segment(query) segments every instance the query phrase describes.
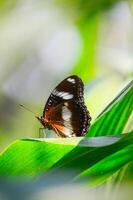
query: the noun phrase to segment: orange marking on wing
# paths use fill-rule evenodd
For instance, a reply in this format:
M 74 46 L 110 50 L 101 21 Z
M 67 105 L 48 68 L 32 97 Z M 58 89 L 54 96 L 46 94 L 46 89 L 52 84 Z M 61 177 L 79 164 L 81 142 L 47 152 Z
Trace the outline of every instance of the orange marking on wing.
M 52 125 L 58 130 L 63 133 L 64 133 L 65 127 L 61 125 L 57 124 Z
M 73 131 L 61 125 L 57 124 L 54 124 L 52 125 L 54 129 L 55 128 L 58 132 L 59 130 L 59 132 L 62 136 L 63 137 L 70 137 L 77 136 L 72 132 Z

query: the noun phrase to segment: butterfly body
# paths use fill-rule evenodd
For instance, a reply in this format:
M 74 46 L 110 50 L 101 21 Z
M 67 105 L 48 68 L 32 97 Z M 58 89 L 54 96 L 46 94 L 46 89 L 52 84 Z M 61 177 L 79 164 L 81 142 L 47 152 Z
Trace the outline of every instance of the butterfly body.
M 55 131 L 58 136 L 62 137 L 66 137 L 83 136 L 87 130 L 90 125 L 90 122 L 91 118 L 89 113 L 85 105 L 83 95 L 83 82 L 78 76 L 74 75 L 63 80 L 53 91 L 48 99 L 42 116 L 37 118 L 45 128 L 51 129 Z

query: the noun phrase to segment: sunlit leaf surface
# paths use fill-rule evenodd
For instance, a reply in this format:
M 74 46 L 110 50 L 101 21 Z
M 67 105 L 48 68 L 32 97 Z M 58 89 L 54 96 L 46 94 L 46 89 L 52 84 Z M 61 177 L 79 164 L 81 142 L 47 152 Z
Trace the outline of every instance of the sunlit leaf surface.
M 133 110 L 133 81 L 131 81 L 120 93 L 103 111 L 97 118 L 95 122 L 92 125 L 86 136 L 88 137 L 91 136 L 110 135 L 117 135 L 121 134 Z
M 74 138 L 76 139 L 70 138 L 64 139 L 58 138 L 60 139 L 44 139 L 43 141 L 36 139 L 31 139 L 21 140 L 17 141 L 10 146 L 1 154 L 0 159 L 0 175 L 34 175 L 38 173 L 47 171 L 49 169 L 65 155 L 70 152 L 76 147 L 79 142 L 78 149 L 85 149 L 89 147 L 87 146 L 91 146 L 89 148 L 93 148 L 97 146 L 100 146 L 112 143 L 118 140 L 118 138 L 103 138 L 103 140 L 100 139 L 102 138 L 97 139 L 93 138 L 90 140 L 86 139 L 82 141 L 82 138 Z

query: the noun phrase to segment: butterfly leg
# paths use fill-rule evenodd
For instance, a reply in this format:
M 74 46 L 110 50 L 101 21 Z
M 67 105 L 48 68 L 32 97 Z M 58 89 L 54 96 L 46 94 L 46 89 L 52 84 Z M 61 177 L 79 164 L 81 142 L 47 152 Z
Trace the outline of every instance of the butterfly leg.
M 57 135 L 57 136 L 61 137 L 60 133 L 58 131 L 54 126 L 52 126 Z
M 39 128 L 39 138 L 45 138 L 46 136 L 46 132 L 45 134 L 44 128 Z

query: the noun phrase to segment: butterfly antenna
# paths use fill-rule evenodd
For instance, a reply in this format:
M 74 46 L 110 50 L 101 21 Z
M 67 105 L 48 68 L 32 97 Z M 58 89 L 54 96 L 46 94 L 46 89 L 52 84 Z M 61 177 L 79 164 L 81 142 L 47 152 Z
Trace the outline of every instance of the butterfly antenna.
M 33 114 L 35 114 L 35 117 L 38 118 L 39 116 L 39 115 L 32 111 L 28 108 L 25 106 L 21 104 L 18 105 L 24 108 L 24 109 L 32 113 Z

